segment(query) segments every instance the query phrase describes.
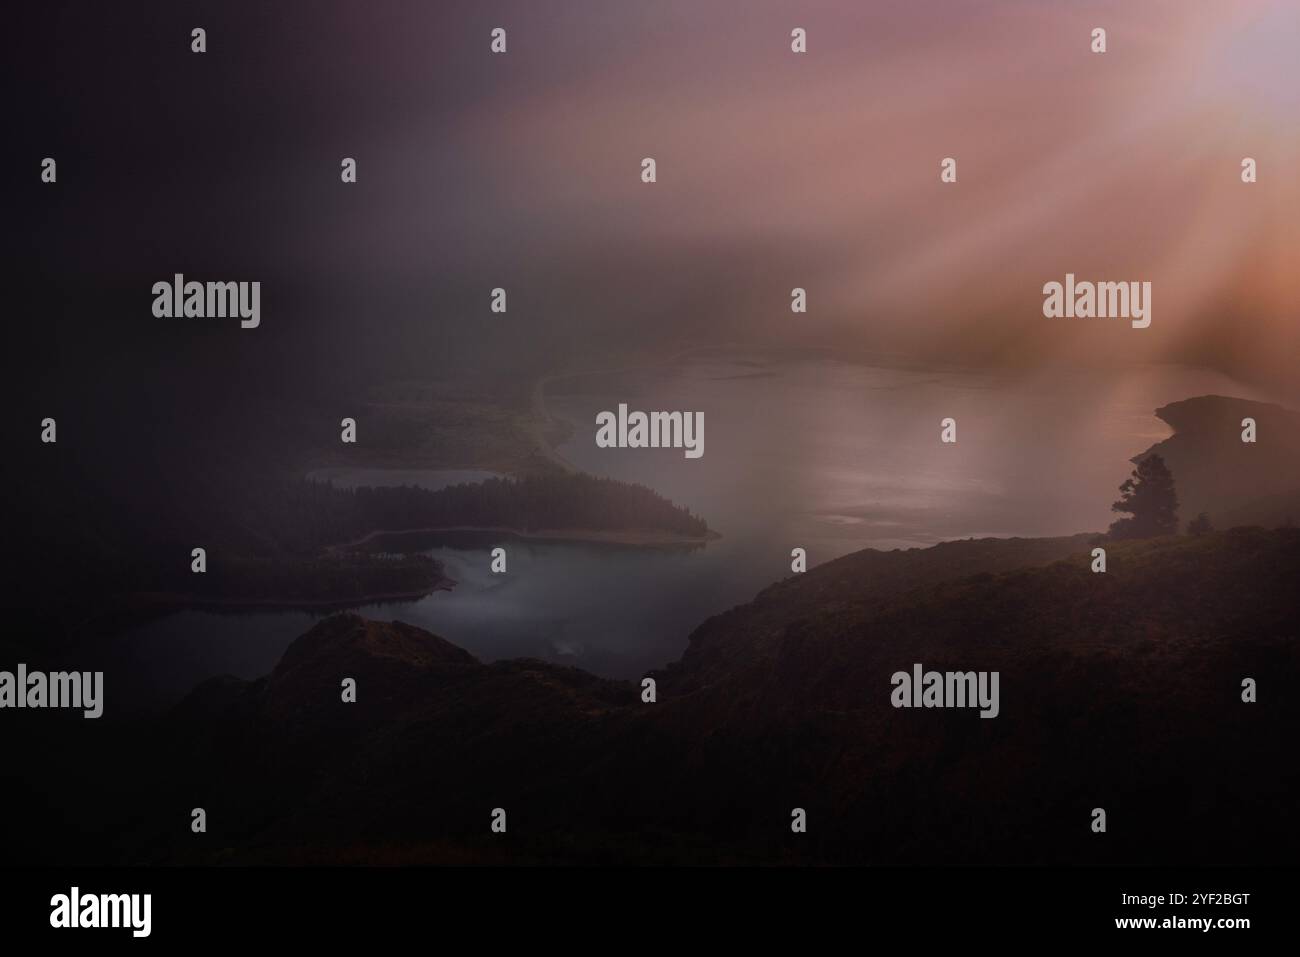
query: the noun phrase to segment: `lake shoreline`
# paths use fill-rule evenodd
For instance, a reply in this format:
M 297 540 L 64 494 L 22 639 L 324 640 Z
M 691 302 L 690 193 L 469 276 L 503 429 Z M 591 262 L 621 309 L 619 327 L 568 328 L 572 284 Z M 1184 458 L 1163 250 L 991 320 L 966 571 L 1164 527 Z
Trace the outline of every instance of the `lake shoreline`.
M 113 606 L 79 623 L 76 630 L 93 629 L 109 634 L 131 629 L 149 621 L 186 611 L 245 613 L 311 612 L 329 613 L 345 611 L 388 602 L 414 602 L 440 591 L 452 592 L 458 581 L 446 576 L 440 567 L 437 580 L 417 588 L 363 593 L 344 597 L 296 598 L 218 598 L 171 592 L 137 592 L 125 597 Z
M 416 601 L 436 593 L 453 591 L 458 581 L 447 576 L 440 564 L 436 581 L 417 588 L 370 592 L 340 597 L 298 598 L 217 598 L 169 592 L 144 592 L 133 594 L 125 604 L 97 617 L 96 621 L 142 616 L 148 618 L 185 610 L 242 612 L 313 611 L 330 612 L 347 610 L 380 603 Z M 722 537 L 711 529 L 706 536 L 691 536 L 655 529 L 598 530 L 594 529 L 550 529 L 526 530 L 500 526 L 440 526 L 436 527 L 373 531 L 355 540 L 326 547 L 325 554 L 330 557 L 340 557 L 371 542 L 404 536 L 431 536 L 462 533 L 499 535 L 503 538 L 553 544 L 583 544 L 633 548 L 660 548 L 701 547 Z
M 331 552 L 356 548 L 374 540 L 390 537 L 465 533 L 480 534 L 495 534 L 514 539 L 554 543 L 599 544 L 644 548 L 705 545 L 722 537 L 720 533 L 710 530 L 705 536 L 695 536 L 657 529 L 519 529 L 502 526 L 470 526 L 466 525 L 374 531 L 356 540 L 328 547 Z

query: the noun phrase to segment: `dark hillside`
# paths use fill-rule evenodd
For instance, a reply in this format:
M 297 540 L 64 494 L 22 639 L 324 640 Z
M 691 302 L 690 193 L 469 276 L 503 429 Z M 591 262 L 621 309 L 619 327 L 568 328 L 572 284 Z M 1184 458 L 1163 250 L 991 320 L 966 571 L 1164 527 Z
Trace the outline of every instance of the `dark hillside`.
M 922 552 L 856 554 L 767 589 L 756 600 L 702 625 L 682 661 L 661 673 L 658 703 L 642 704 L 639 686 L 527 660 L 482 664 L 445 641 L 413 627 L 338 615 L 298 639 L 271 674 L 258 682 L 208 681 L 153 730 L 141 777 L 107 787 L 98 815 L 50 808 L 74 836 L 64 853 L 72 859 L 223 862 L 744 862 L 1267 863 L 1291 861 L 1300 850 L 1300 781 L 1294 761 L 1300 664 L 1300 530 L 1239 529 L 1207 535 L 1110 544 L 1107 574 L 1089 571 L 1086 540 L 957 542 Z M 924 669 L 1000 672 L 999 715 L 987 720 L 972 709 L 895 709 L 890 702 L 892 672 Z M 209 833 L 190 834 L 187 816 L 194 805 L 207 808 Z M 508 809 L 509 834 L 491 835 L 488 817 L 495 806 Z M 789 831 L 794 806 L 808 810 L 809 833 Z M 341 678 L 357 679 L 357 704 L 340 703 Z M 1108 833 L 1089 830 L 1094 806 L 1108 811 Z M 1244 677 L 1258 680 L 1258 703 L 1241 702 Z M 112 729 L 104 728 L 101 754 L 113 754 Z M 121 846 L 104 847 L 102 833 L 121 833 Z

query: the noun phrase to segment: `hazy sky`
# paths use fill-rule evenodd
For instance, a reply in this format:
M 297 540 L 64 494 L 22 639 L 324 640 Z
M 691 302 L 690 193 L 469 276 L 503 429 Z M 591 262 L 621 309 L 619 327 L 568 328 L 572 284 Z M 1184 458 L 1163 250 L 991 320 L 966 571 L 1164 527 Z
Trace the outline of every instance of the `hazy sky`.
M 1033 3 L 670 3 L 619 18 L 579 4 L 545 25 L 522 21 L 514 37 L 519 85 L 462 119 L 456 135 L 481 147 L 491 176 L 504 187 L 492 203 L 542 247 L 556 274 L 582 279 L 585 263 L 623 255 L 661 265 L 665 283 L 697 291 L 703 320 L 742 334 L 784 328 L 795 340 L 834 329 L 850 340 L 964 358 L 1082 357 L 1185 358 L 1291 372 L 1300 342 L 1299 226 L 1300 7 L 1293 2 Z M 1119 324 L 1053 324 L 1041 316 L 1042 284 L 1070 272 L 1091 279 L 1152 281 L 1154 325 L 1141 333 Z M 642 154 L 658 159 L 660 183 L 644 188 L 633 175 Z M 808 287 L 811 313 L 792 319 L 786 304 L 792 285 Z M 809 54 L 788 53 L 790 26 L 809 30 Z M 1262 182 L 1245 186 L 1239 176 L 1242 156 L 1258 160 Z M 1088 47 L 1094 25 L 1108 29 L 1109 52 L 1095 56 Z M 939 160 L 958 159 L 959 183 L 939 183 Z M 420 153 L 420 136 L 411 127 L 411 155 Z M 564 224 L 541 239 L 542 224 Z M 476 251 L 490 260 L 491 240 Z
M 24 32 L 18 65 L 46 78 L 22 104 L 13 148 L 28 171 L 32 277 L 58 280 L 67 290 L 59 335 L 66 351 L 130 341 L 162 358 L 259 347 L 247 362 L 365 362 L 373 374 L 434 370 L 451 355 L 472 366 L 506 355 L 562 357 L 593 342 L 636 350 L 687 338 L 889 349 L 945 361 L 1033 365 L 1163 359 L 1209 363 L 1259 381 L 1290 383 L 1300 348 L 1300 6 L 1292 0 L 873 2 L 533 0 L 529 2 L 161 4 L 148 16 L 98 5 L 60 9 Z M 195 353 L 192 338 L 162 332 L 148 310 L 150 284 L 179 270 L 199 278 L 264 279 L 263 327 L 254 334 L 221 328 Z M 1152 281 L 1153 325 L 1044 319 L 1041 286 L 1069 271 L 1083 279 Z M 61 157 L 58 200 L 35 183 L 34 165 L 44 154 Z M 509 326 L 487 314 L 488 290 L 510 289 Z M 508 29 L 509 53 L 494 57 L 487 47 L 492 26 Z M 789 313 L 791 287 L 808 288 L 809 315 Z M 189 53 L 189 28 L 208 28 L 209 53 Z M 358 158 L 359 183 L 338 183 L 341 157 Z M 939 182 L 940 159 L 958 159 L 958 184 Z M 809 53 L 790 53 L 790 29 L 807 28 Z M 1259 183 L 1240 182 L 1242 157 L 1259 161 Z M 1109 52 L 1090 53 L 1090 30 L 1107 28 Z M 643 156 L 657 158 L 658 183 L 639 182 Z M 92 299 L 101 316 L 78 327 Z

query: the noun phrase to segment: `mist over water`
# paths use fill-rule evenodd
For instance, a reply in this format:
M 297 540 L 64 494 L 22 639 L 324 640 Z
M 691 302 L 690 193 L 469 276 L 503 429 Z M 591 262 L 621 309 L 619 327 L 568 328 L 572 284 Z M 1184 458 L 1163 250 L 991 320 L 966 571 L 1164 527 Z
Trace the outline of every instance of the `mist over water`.
M 1105 529 L 1132 457 L 1170 434 L 1153 410 L 1166 403 L 1206 393 L 1269 399 L 1217 372 L 1172 366 L 1147 367 L 1108 375 L 1062 372 L 1012 380 L 985 374 L 875 368 L 826 359 L 775 360 L 757 355 L 727 354 L 639 372 L 596 373 L 551 381 L 546 411 L 573 424 L 572 436 L 558 450 L 572 465 L 592 473 L 645 484 L 703 516 L 722 537 L 698 548 L 651 548 L 509 540 L 464 533 L 439 537 L 428 550 L 458 584 L 415 601 L 374 604 L 356 609 L 368 618 L 407 622 L 427 629 L 485 659 L 536 657 L 619 678 L 635 678 L 680 656 L 692 629 L 711 615 L 749 600 L 763 587 L 790 574 L 790 549 L 806 548 L 810 567 L 860 549 L 919 548 L 959 537 L 1064 535 Z M 270 671 L 287 645 L 318 618 L 305 612 L 226 614 L 189 611 L 153 622 L 119 638 L 104 653 L 148 662 L 153 695 L 172 700 L 206 677 L 225 672 L 249 679 Z M 680 449 L 600 449 L 594 442 L 596 413 L 623 402 L 632 410 L 704 412 L 704 456 L 688 460 Z M 331 472 L 330 480 L 345 485 L 410 483 L 435 487 L 481 477 L 452 470 L 357 470 Z M 508 549 L 508 575 L 489 573 L 489 550 L 500 544 Z M 940 421 L 957 419 L 957 444 L 940 443 Z
M 546 407 L 574 424 L 573 436 L 558 451 L 582 470 L 644 484 L 699 513 L 729 541 L 784 544 L 784 553 L 801 544 L 815 563 L 865 547 L 884 549 L 920 547 L 955 538 L 1063 535 L 1104 529 L 1114 517 L 1108 509 L 1130 467 L 1128 460 L 1171 432 L 1153 413 L 1164 404 L 1209 392 L 1259 400 L 1270 398 L 1217 372 L 1176 366 L 1152 366 L 1105 374 L 1060 370 L 1020 379 L 975 372 L 911 371 L 820 359 L 781 361 L 737 354 L 692 360 L 680 368 L 579 377 L 556 384 Z M 599 449 L 593 442 L 595 413 L 624 401 L 631 410 L 703 410 L 706 454 L 694 461 L 671 449 Z M 940 443 L 940 422 L 949 416 L 957 421 L 957 443 Z

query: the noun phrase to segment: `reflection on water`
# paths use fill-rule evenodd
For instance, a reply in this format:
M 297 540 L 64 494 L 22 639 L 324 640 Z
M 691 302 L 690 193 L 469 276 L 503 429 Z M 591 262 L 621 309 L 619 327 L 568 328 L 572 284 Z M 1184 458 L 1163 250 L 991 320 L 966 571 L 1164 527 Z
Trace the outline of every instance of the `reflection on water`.
M 377 604 L 358 609 L 369 618 L 409 622 L 443 636 L 485 660 L 526 655 L 575 665 L 606 675 L 631 678 L 680 656 L 692 628 L 710 615 L 750 599 L 762 587 L 789 574 L 790 549 L 804 546 L 813 565 L 864 547 L 905 548 L 965 537 L 1055 535 L 1103 529 L 1132 456 L 1169 434 L 1152 410 L 1169 402 L 1206 392 L 1267 399 L 1215 373 L 1170 366 L 1101 376 L 1063 373 L 1012 381 L 980 375 L 871 368 L 826 360 L 776 362 L 731 355 L 658 372 L 586 376 L 552 383 L 547 410 L 574 423 L 573 436 L 559 451 L 584 471 L 643 483 L 704 516 L 723 537 L 699 550 L 674 550 L 442 537 L 424 549 L 444 563 L 457 587 L 411 602 Z M 182 693 L 202 678 L 225 671 L 249 678 L 268 672 L 290 641 L 316 620 L 306 613 L 214 614 L 188 611 L 145 625 L 114 644 L 136 662 L 133 675 L 168 696 Z M 693 460 L 672 449 L 598 449 L 594 444 L 595 414 L 623 402 L 633 409 L 705 412 L 705 455 Z M 328 478 L 340 484 L 421 484 L 438 487 L 467 478 L 444 471 L 337 470 Z M 507 547 L 508 575 L 489 573 L 492 546 Z M 940 420 L 957 419 L 957 444 L 940 444 Z

